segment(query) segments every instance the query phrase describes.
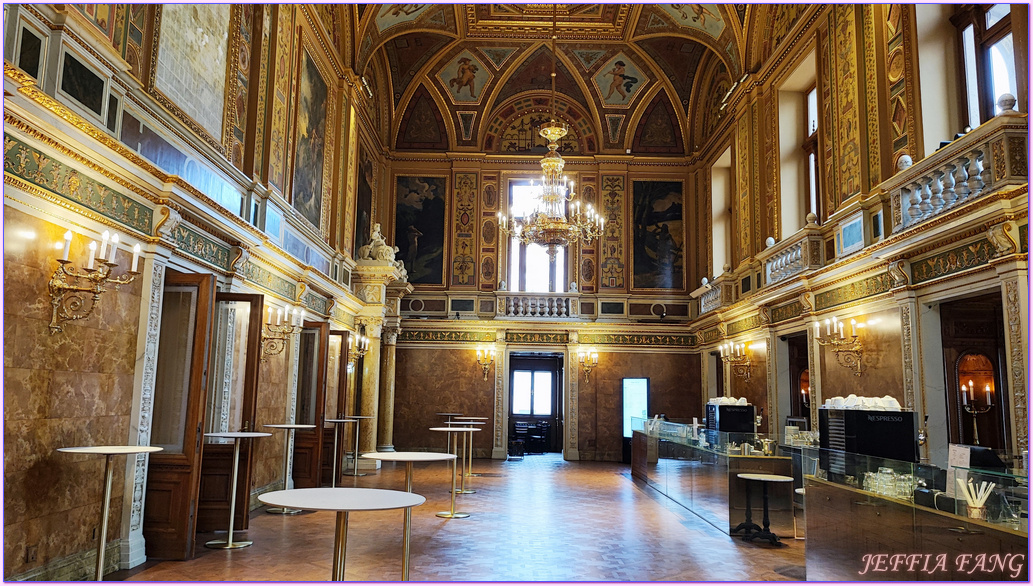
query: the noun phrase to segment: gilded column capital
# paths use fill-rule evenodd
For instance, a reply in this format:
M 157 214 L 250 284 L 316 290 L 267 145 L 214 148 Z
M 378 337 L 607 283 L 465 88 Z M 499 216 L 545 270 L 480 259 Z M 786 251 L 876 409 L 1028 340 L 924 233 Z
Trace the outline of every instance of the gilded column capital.
M 355 325 L 364 327 L 366 336 L 370 338 L 380 338 L 383 327 L 383 319 L 379 317 L 367 316 L 357 316 L 355 319 Z
M 386 325 L 382 327 L 381 339 L 383 344 L 388 345 L 395 345 L 401 329 L 398 325 Z

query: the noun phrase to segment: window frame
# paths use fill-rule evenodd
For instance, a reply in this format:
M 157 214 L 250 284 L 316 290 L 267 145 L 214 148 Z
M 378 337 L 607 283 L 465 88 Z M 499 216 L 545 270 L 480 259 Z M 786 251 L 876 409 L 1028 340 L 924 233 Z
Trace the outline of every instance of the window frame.
M 507 291 L 517 293 L 564 294 L 568 292 L 567 286 L 572 280 L 572 273 L 569 261 L 571 246 L 563 246 L 563 262 L 556 261 L 556 271 L 555 278 L 550 270 L 550 291 L 544 292 L 536 291 L 532 292 L 526 290 L 527 262 L 527 253 L 528 245 L 516 239 L 514 235 L 506 235 L 506 247 L 505 254 L 507 275 Z M 507 203 L 511 221 L 517 220 L 517 216 L 512 216 L 514 192 L 514 186 L 525 186 L 531 182 L 532 178 L 513 178 L 508 181 L 507 188 Z M 513 245 L 518 247 L 516 268 L 513 264 Z M 569 201 L 564 205 L 569 218 Z
M 821 96 L 816 82 L 807 91 L 803 92 L 805 107 L 804 123 L 805 127 L 805 138 L 801 145 L 808 161 L 808 198 L 807 203 L 808 213 L 814 213 L 816 217 L 821 218 L 822 208 L 822 189 L 821 184 L 822 180 L 821 173 L 822 167 L 820 159 L 820 142 L 819 138 L 821 126 Z M 815 93 L 815 127 L 812 133 L 807 127 L 810 122 L 809 99 L 810 94 Z M 810 168 L 810 157 L 814 157 L 814 169 Z M 814 193 L 810 193 L 812 184 Z
M 995 116 L 997 96 L 992 96 L 993 84 L 990 78 L 992 69 L 990 48 L 1013 32 L 1012 21 L 1014 6 L 1010 10 L 1008 16 L 1003 18 L 987 30 L 986 25 L 986 15 L 991 8 L 1000 3 L 970 4 L 958 6 L 955 13 L 951 18 L 951 22 L 956 28 L 958 42 L 959 64 L 965 64 L 964 29 L 972 25 L 975 47 L 976 81 L 979 103 L 977 109 L 980 116 L 980 124 L 990 120 Z M 962 112 L 969 113 L 968 79 L 966 74 L 959 90 L 961 94 Z M 1016 80 L 1015 97 L 1021 103 L 1020 89 L 1016 71 Z M 966 113 L 965 126 L 971 126 L 971 121 Z M 1014 51 L 1011 59 L 1015 60 Z

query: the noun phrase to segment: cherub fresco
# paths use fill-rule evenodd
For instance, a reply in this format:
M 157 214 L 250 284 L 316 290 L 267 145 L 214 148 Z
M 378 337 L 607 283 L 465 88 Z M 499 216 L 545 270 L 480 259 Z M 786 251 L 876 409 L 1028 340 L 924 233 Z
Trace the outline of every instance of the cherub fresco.
M 454 92 L 457 97 L 464 87 L 469 88 L 469 92 L 472 98 L 476 98 L 475 77 L 479 69 L 468 57 L 463 57 L 458 60 L 458 66 L 455 77 L 449 80 L 449 84 L 450 88 L 455 88 Z

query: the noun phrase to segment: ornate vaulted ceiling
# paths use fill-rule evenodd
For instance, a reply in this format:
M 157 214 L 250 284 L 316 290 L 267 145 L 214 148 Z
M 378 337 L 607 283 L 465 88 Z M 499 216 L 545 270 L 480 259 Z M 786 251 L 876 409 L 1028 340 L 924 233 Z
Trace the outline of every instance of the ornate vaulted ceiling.
M 719 115 L 712 95 L 743 75 L 747 50 L 742 31 L 750 9 L 745 5 L 683 4 L 397 4 L 364 6 L 357 10 L 360 43 L 356 48 L 356 69 L 368 80 L 383 111 L 383 142 L 398 150 L 433 150 L 450 149 L 520 154 L 542 148 L 525 140 L 526 128 L 547 113 L 552 55 L 549 47 L 556 10 L 558 115 L 574 129 L 567 152 L 587 154 L 631 151 L 659 155 L 684 155 L 691 151 L 700 126 L 713 127 Z

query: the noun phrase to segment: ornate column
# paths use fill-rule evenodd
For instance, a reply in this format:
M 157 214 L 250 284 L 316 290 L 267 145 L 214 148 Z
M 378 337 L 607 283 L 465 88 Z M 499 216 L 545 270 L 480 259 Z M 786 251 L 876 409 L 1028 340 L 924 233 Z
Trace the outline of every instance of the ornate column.
M 393 452 L 393 420 L 395 389 L 396 355 L 396 342 L 400 327 L 393 325 L 384 325 L 381 341 L 379 406 L 379 413 L 377 433 L 377 451 L 386 452 Z
M 382 329 L 382 318 L 356 317 L 356 323 L 364 327 L 365 334 L 370 340 L 368 352 L 362 359 L 360 402 L 358 406 L 360 415 L 372 418 L 362 421 L 359 445 L 359 453 L 375 451 L 377 444 L 377 433 L 379 425 L 380 352 L 380 341 Z M 376 468 L 377 461 L 370 461 L 370 468 Z M 360 458 L 360 467 L 364 464 Z
M 1028 271 L 1028 253 L 1022 252 L 1017 244 L 1019 237 L 1019 228 L 1015 222 L 1009 220 L 990 227 L 987 235 L 996 252 L 990 262 L 996 270 L 1001 283 L 1003 310 L 1007 381 L 1007 387 L 1011 394 L 1011 415 L 1012 444 L 1017 452 L 1028 449 L 1028 396 L 1027 392 L 1029 312 Z

